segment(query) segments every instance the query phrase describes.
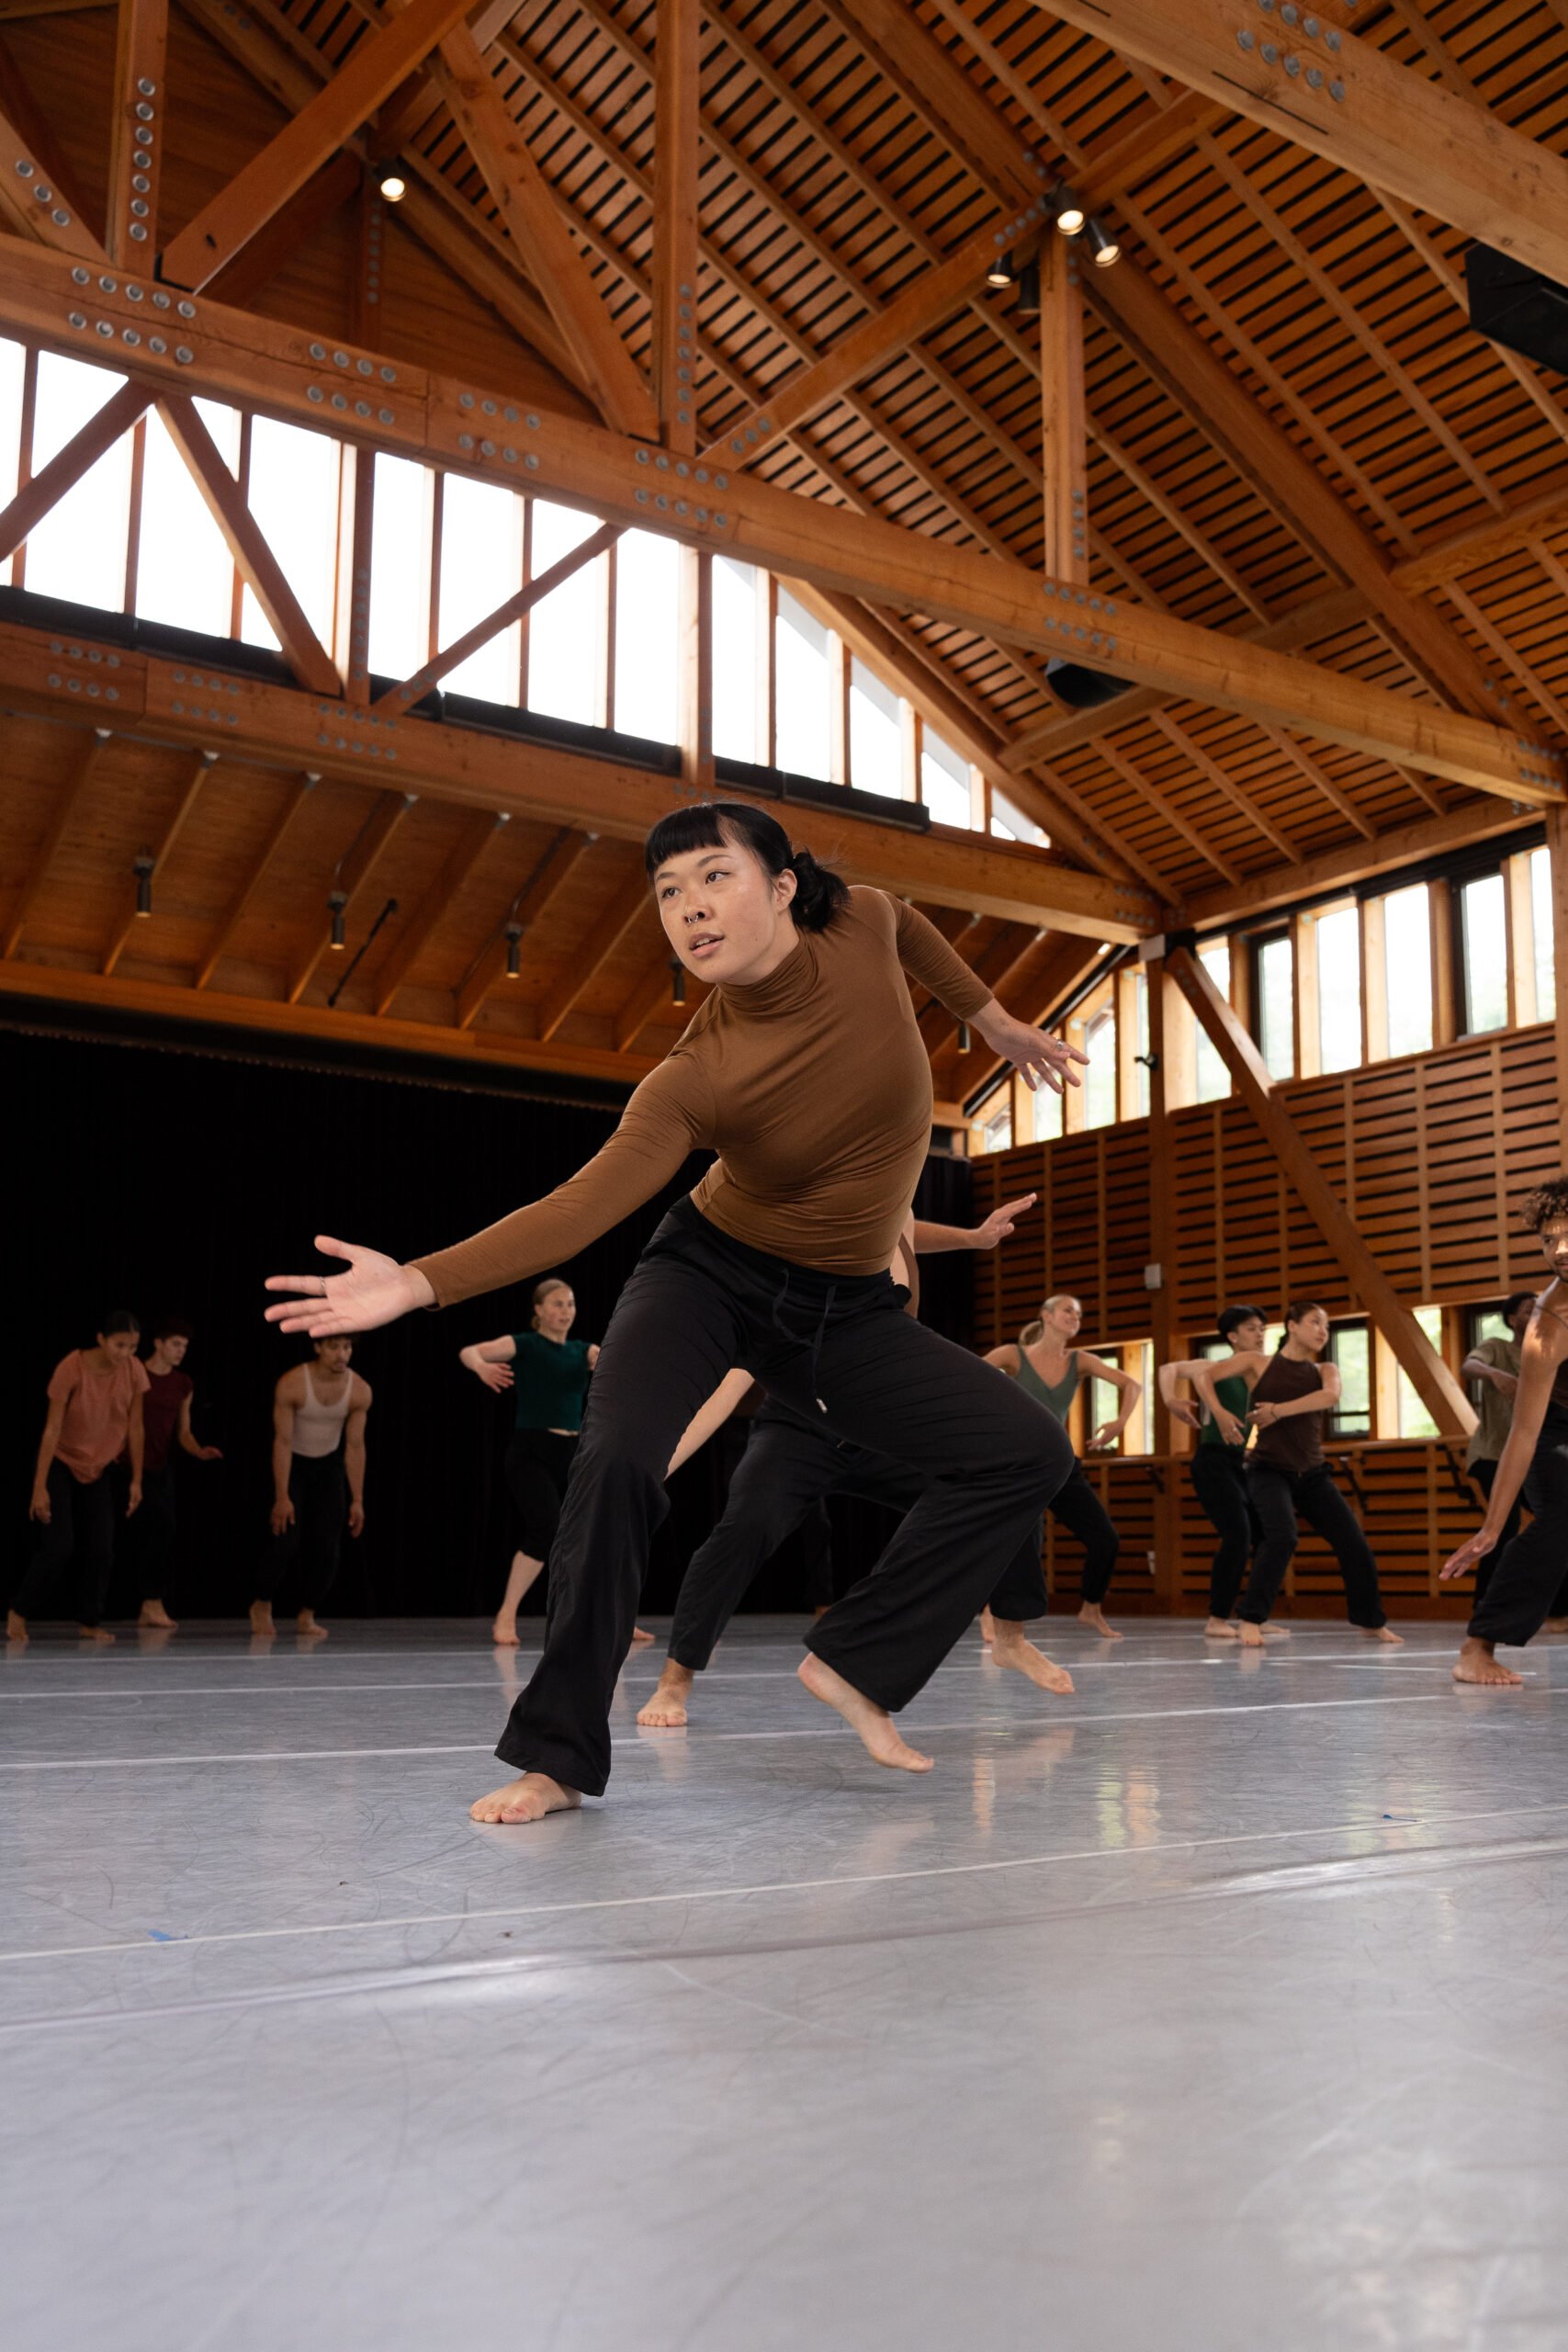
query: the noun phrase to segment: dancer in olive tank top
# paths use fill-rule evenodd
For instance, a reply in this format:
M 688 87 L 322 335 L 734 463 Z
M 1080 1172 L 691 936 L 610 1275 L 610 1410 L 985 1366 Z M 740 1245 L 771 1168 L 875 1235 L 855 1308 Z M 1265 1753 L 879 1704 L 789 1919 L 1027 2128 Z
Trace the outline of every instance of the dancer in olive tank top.
M 1085 1451 L 1097 1452 L 1113 1444 L 1127 1423 L 1142 1392 L 1137 1379 L 1075 1344 L 1082 1321 L 1082 1304 L 1070 1294 L 1056 1294 L 1043 1302 L 1037 1320 L 1025 1328 L 1017 1342 L 990 1351 L 985 1360 L 1006 1373 L 1064 1427 L 1081 1380 L 1097 1377 L 1122 1389 L 1123 1406 L 1119 1417 L 1101 1425 L 1089 1438 Z M 1085 1546 L 1079 1620 L 1106 1639 L 1122 1638 L 1107 1622 L 1103 1608 L 1121 1545 L 1117 1530 L 1077 1462 L 1048 1506 L 1051 1514 Z
M 1248 1492 L 1261 1532 L 1239 1612 L 1242 1645 L 1258 1647 L 1299 1542 L 1298 1513 L 1330 1543 L 1344 1580 L 1350 1623 L 1360 1632 L 1390 1645 L 1402 1640 L 1389 1628 L 1381 1600 L 1376 1564 L 1362 1530 L 1337 1486 L 1322 1452 L 1322 1420 L 1339 1402 L 1341 1376 L 1326 1351 L 1330 1327 L 1326 1310 L 1314 1302 L 1294 1302 L 1286 1310 L 1286 1334 L 1273 1356 L 1254 1350 L 1194 1363 L 1191 1379 L 1228 1444 L 1244 1443 L 1247 1429 L 1218 1396 L 1217 1382 L 1238 1374 L 1247 1380 L 1253 1399 L 1247 1420 L 1258 1434 L 1247 1465 Z
M 1240 1444 L 1227 1442 L 1214 1418 L 1177 1396 L 1177 1383 L 1191 1383 L 1201 1359 L 1167 1363 L 1158 1373 L 1160 1394 L 1171 1417 L 1199 1430 L 1199 1441 L 1188 1464 L 1192 1487 L 1219 1539 L 1211 1566 L 1210 1606 L 1205 1636 L 1235 1640 L 1240 1630 L 1232 1620 L 1258 1530 L 1247 1487 L 1246 1432 Z M 1234 1352 L 1263 1356 L 1267 1319 L 1261 1308 L 1239 1304 L 1224 1309 L 1216 1322 L 1220 1338 Z M 1215 1396 L 1238 1423 L 1244 1422 L 1251 1404 L 1251 1387 L 1245 1374 L 1234 1374 L 1215 1380 Z

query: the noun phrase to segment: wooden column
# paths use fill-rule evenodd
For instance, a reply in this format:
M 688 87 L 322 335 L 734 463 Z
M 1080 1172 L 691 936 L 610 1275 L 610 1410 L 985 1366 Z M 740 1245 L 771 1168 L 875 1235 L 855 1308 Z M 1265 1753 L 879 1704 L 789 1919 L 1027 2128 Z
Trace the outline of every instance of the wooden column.
M 341 451 L 334 607 L 333 659 L 344 683 L 346 700 L 364 707 L 370 699 L 368 641 L 370 615 L 375 452 L 348 444 Z
M 682 759 L 682 781 L 688 789 L 704 797 L 711 795 L 715 785 L 713 739 L 713 584 L 711 554 L 694 548 L 681 549 L 680 681 L 679 719 Z
M 1158 1368 L 1179 1353 L 1177 1322 L 1177 1263 L 1179 1241 L 1167 1090 L 1168 1019 L 1171 991 L 1163 958 L 1152 958 L 1145 965 L 1148 989 L 1150 1238 L 1151 1263 L 1159 1267 L 1159 1283 L 1150 1294 L 1154 1379 L 1145 1402 L 1152 1453 L 1171 1458 L 1176 1452 L 1171 1418 L 1158 1392 Z M 1181 1600 L 1181 1499 L 1185 1465 L 1172 1457 L 1164 1467 L 1165 1492 L 1156 1495 L 1155 1509 L 1156 1597 L 1162 1611 L 1179 1612 Z
M 654 164 L 654 374 L 661 435 L 667 446 L 688 458 L 696 452 L 696 412 L 694 391 L 697 339 L 699 50 L 701 17 L 698 0 L 658 0 L 656 44 L 656 129 Z
M 1553 1020 L 1556 1059 L 1558 1134 L 1563 1164 L 1568 1166 L 1568 812 L 1554 809 L 1548 812 L 1546 821 L 1551 866 L 1553 959 L 1553 1004 L 1537 1007 L 1538 1017 L 1550 1017 Z
M 1279 1160 L 1295 1192 L 1339 1263 L 1351 1290 L 1387 1340 L 1442 1436 L 1469 1436 L 1475 1425 L 1475 1414 L 1462 1387 L 1398 1295 L 1321 1169 L 1271 1081 L 1256 1046 L 1196 956 L 1184 945 L 1170 950 L 1168 969 L 1229 1069 L 1234 1084 Z
M 1041 302 L 1040 329 L 1044 520 L 1043 570 L 1052 577 L 1087 584 L 1089 577 L 1087 463 L 1087 415 L 1085 400 L 1082 301 L 1076 240 L 1050 234 L 1040 253 Z
M 121 266 L 151 272 L 157 247 L 157 188 L 164 143 L 167 0 L 120 0 L 105 239 L 107 258 Z

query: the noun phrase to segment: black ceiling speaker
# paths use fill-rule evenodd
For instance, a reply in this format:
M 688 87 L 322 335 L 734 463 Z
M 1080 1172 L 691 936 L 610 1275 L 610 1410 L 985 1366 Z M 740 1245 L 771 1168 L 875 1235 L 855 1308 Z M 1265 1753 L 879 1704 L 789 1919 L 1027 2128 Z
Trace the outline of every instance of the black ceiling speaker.
M 1049 686 L 1063 703 L 1076 711 L 1100 707 L 1130 690 L 1130 682 L 1054 656 L 1047 661 L 1046 676 Z
M 1471 322 L 1476 332 L 1527 358 L 1568 375 L 1568 290 L 1516 258 L 1479 243 L 1467 250 L 1465 264 Z

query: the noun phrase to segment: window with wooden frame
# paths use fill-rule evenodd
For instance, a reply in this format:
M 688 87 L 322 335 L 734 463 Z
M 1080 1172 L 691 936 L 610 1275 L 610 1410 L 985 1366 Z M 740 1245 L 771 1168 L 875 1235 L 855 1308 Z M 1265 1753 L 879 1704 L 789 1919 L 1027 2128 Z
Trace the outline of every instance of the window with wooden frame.
M 1510 1008 L 1508 935 L 1508 894 L 1501 868 L 1457 881 L 1453 892 L 1453 911 L 1457 1013 L 1461 1035 L 1483 1034 L 1507 1026 Z
M 1554 939 L 1550 849 L 1539 846 L 1508 857 L 1504 868 L 1508 895 L 1510 960 L 1513 998 L 1512 1014 L 1515 1024 L 1523 1025 L 1556 1018 Z
M 1431 1440 L 1438 1435 L 1437 1425 L 1427 1411 L 1383 1332 L 1377 1331 L 1373 1342 L 1373 1363 L 1375 1392 L 1373 1433 L 1380 1439 Z M 1433 1305 L 1415 1308 L 1415 1319 L 1439 1355 L 1445 1352 L 1445 1315 L 1442 1306 Z
M 1365 978 L 1363 1042 L 1368 1062 L 1429 1050 L 1435 1042 L 1433 947 L 1430 890 L 1424 880 L 1364 900 L 1361 907 L 1361 963 Z
M 1296 1070 L 1294 980 L 1294 950 L 1291 929 L 1287 927 L 1251 940 L 1253 1034 L 1269 1077 L 1278 1081 L 1294 1077 Z
M 920 799 L 929 809 L 933 821 L 964 829 L 985 828 L 983 793 L 976 795 L 971 764 L 932 728 L 921 721 L 919 728 L 919 773 Z
M 716 755 L 765 765 L 771 759 L 770 711 L 772 705 L 770 684 L 773 673 L 769 574 L 723 555 L 715 557 L 713 568 L 713 744 Z
M 1333 1438 L 1370 1438 L 1372 1434 L 1372 1351 L 1370 1328 L 1366 1318 L 1347 1318 L 1332 1322 L 1327 1353 L 1339 1371 L 1342 1392 L 1337 1408 L 1325 1419 L 1325 1434 Z
M 1150 1404 L 1154 1376 L 1152 1341 L 1136 1340 L 1099 1347 L 1093 1351 L 1102 1361 L 1132 1374 L 1142 1384 L 1142 1391 L 1120 1439 L 1101 1454 L 1087 1456 L 1089 1460 L 1146 1454 L 1152 1450 L 1153 1412 Z M 1086 1385 L 1084 1443 L 1096 1429 L 1117 1418 L 1122 1410 L 1123 1392 L 1116 1385 L 1092 1376 Z

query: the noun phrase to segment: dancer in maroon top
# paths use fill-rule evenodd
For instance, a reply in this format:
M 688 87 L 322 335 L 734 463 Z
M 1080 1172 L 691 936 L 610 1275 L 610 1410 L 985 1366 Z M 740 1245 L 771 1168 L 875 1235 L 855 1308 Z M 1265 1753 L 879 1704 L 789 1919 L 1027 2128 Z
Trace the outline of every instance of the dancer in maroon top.
M 223 1459 L 219 1447 L 200 1444 L 192 1431 L 193 1381 L 182 1369 L 195 1329 L 184 1317 L 164 1314 L 154 1325 L 152 1350 L 143 1363 L 149 1384 L 142 1406 L 144 1445 L 141 1508 L 135 1521 L 132 1552 L 143 1593 L 138 1621 L 141 1629 L 177 1631 L 164 1600 L 177 1538 L 177 1504 L 173 1457 L 175 1449 L 204 1464 Z

